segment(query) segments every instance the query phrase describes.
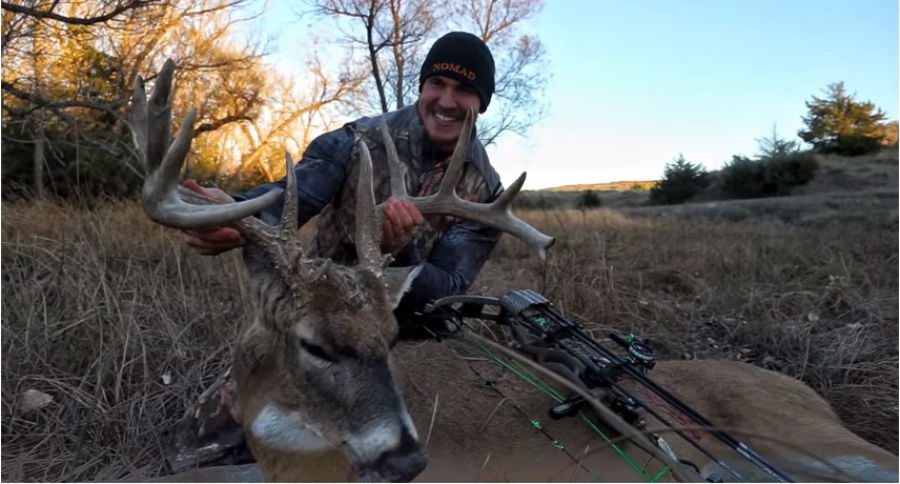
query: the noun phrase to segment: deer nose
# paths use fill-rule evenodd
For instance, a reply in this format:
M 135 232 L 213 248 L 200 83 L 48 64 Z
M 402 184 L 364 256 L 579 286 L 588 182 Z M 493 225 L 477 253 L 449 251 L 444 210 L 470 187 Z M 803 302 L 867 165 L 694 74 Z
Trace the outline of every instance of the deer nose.
M 426 455 L 417 441 L 405 428 L 402 433 L 399 445 L 383 453 L 374 463 L 374 468 L 383 481 L 396 482 L 409 482 L 424 470 L 428 460 Z

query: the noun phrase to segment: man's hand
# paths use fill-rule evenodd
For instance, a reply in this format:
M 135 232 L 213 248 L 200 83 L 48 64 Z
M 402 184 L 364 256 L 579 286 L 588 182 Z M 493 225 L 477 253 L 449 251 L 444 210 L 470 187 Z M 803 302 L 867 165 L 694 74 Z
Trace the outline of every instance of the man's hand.
M 246 241 L 237 229 L 230 227 L 213 227 L 205 229 L 183 230 L 185 243 L 200 254 L 205 255 L 216 255 L 245 245 Z M 184 187 L 213 199 L 227 203 L 234 203 L 234 199 L 218 188 L 203 188 L 193 180 L 187 180 L 183 183 Z
M 385 219 L 383 226 L 383 234 L 381 247 L 383 252 L 395 255 L 408 244 L 418 227 L 425 221 L 418 208 L 410 202 L 390 197 L 384 209 Z

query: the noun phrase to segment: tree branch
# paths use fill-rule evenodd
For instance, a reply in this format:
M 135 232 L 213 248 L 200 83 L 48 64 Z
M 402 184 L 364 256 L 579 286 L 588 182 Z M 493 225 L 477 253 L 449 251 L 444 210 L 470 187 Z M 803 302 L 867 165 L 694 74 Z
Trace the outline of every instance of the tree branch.
M 226 116 L 217 120 L 202 124 L 197 127 L 194 132 L 198 134 L 209 131 L 214 131 L 227 124 L 242 121 L 252 121 L 254 117 L 244 114 L 239 114 L 237 115 L 232 115 Z
M 159 0 L 132 0 L 125 3 L 119 3 L 116 8 L 106 13 L 90 17 L 85 18 L 64 16 L 53 12 L 52 8 L 45 10 L 40 10 L 4 1 L 0 2 L 0 6 L 4 10 L 40 19 L 47 19 L 75 25 L 91 25 L 106 22 L 127 11 L 133 9 L 141 8 L 159 2 Z
M 33 109 L 24 111 L 19 114 L 24 116 L 38 109 L 47 109 L 76 130 L 78 129 L 78 123 L 69 115 L 62 110 L 73 107 L 79 107 L 100 110 L 111 113 L 116 117 L 120 116 L 117 110 L 127 99 L 118 100 L 110 103 L 100 103 L 88 101 L 71 100 L 56 102 L 50 101 L 34 93 L 22 91 L 6 81 L 0 83 L 2 90 L 18 98 L 29 102 L 36 107 Z

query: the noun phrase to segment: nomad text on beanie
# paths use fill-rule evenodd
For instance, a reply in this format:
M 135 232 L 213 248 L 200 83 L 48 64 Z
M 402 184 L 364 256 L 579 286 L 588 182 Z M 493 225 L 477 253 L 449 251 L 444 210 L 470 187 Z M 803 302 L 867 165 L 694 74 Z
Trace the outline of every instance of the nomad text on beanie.
M 420 72 L 419 85 L 420 92 L 425 79 L 436 74 L 449 77 L 472 86 L 478 94 L 481 101 L 480 112 L 484 112 L 488 107 L 495 87 L 494 83 L 495 67 L 492 55 L 486 44 L 477 36 L 463 32 L 451 32 L 438 39 L 433 45 L 427 55 Z

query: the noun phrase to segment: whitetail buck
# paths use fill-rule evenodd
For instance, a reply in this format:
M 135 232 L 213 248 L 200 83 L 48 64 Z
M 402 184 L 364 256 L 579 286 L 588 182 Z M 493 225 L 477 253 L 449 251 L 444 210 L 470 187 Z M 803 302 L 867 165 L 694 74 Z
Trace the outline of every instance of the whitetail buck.
M 297 239 L 296 184 L 289 160 L 281 226 L 269 226 L 251 216 L 281 197 L 279 193 L 234 204 L 220 204 L 178 187 L 178 175 L 192 139 L 193 111 L 187 116 L 175 140 L 170 144 L 173 62 L 163 67 L 148 103 L 141 78 L 136 79 L 132 118 L 135 143 L 150 171 L 143 190 L 144 210 L 157 223 L 184 229 L 229 224 L 237 226 L 251 244 L 244 250 L 254 308 L 237 344 L 234 359 L 241 420 L 252 451 L 267 480 L 289 481 L 400 480 L 443 480 L 484 481 L 631 480 L 639 477 L 577 418 L 547 423 L 547 433 L 565 444 L 568 455 L 535 430 L 529 420 L 545 416 L 549 401 L 520 382 L 494 373 L 461 342 L 397 344 L 397 324 L 391 312 L 418 271 L 414 268 L 391 268 L 379 249 L 382 210 L 374 201 L 371 161 L 365 143 L 359 142 L 356 244 L 359 264 L 350 268 L 307 256 Z M 897 458 L 846 430 L 828 404 L 807 386 L 794 379 L 744 364 L 722 361 L 661 361 L 650 376 L 725 429 L 752 431 L 744 440 L 796 479 L 897 480 Z M 509 232 L 541 251 L 554 241 L 512 215 L 508 206 L 524 182 L 524 174 L 494 203 L 486 205 L 461 201 L 454 192 L 474 120 L 469 115 L 438 195 L 424 199 L 408 197 L 396 153 L 390 155 L 393 194 L 414 201 L 423 213 L 441 213 L 475 220 Z M 178 475 L 176 479 L 230 480 L 258 477 L 224 468 Z M 671 442 L 676 454 L 706 469 L 710 461 L 694 449 Z M 728 461 L 748 478 L 772 479 L 764 474 L 756 475 L 736 457 Z M 473 375 L 473 368 L 494 379 L 502 395 Z M 384 139 L 389 153 L 393 141 Z

